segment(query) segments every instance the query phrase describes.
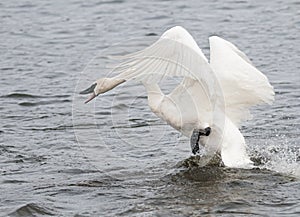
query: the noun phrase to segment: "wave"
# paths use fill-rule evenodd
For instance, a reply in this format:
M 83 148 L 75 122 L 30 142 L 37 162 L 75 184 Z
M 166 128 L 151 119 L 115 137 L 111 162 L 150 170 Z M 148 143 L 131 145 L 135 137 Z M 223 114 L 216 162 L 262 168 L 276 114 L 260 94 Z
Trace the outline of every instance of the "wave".
M 28 203 L 16 209 L 16 210 L 9 214 L 9 216 L 17 216 L 15 217 L 22 216 L 34 216 L 39 215 L 37 216 L 43 215 L 47 215 L 54 216 L 55 214 L 53 211 L 48 208 L 45 207 L 37 204 L 35 203 Z

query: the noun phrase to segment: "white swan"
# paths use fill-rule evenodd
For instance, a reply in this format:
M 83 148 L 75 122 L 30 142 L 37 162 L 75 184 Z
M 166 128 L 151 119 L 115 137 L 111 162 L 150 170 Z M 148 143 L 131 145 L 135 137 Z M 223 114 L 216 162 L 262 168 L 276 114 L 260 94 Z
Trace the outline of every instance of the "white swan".
M 192 153 L 196 153 L 199 149 L 199 143 L 213 152 L 219 151 L 226 167 L 249 167 L 252 163 L 246 152 L 246 144 L 243 136 L 238 128 L 242 120 L 250 119 L 249 107 L 264 103 L 272 103 L 274 99 L 274 92 L 265 75 L 255 68 L 245 54 L 229 42 L 216 36 L 210 37 L 210 63 L 206 58 L 191 35 L 183 27 L 177 26 L 165 32 L 157 42 L 141 51 L 125 56 L 124 61 L 113 70 L 119 74 L 112 78 L 101 78 L 89 88 L 81 92 L 81 94 L 92 93 L 86 103 L 100 94 L 109 90 L 128 80 L 134 80 L 142 82 L 148 92 L 148 103 L 152 111 L 159 117 L 186 136 L 191 138 Z M 163 79 L 174 76 L 183 77 L 182 81 L 170 94 L 166 95 L 160 90 L 159 82 Z

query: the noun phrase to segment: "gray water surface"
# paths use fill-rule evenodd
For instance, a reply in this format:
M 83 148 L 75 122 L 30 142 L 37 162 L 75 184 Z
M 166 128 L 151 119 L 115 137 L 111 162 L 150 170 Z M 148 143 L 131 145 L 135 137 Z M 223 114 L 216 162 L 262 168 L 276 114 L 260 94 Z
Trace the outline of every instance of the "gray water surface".
M 0 4 L 0 119 L 0 215 L 6 216 L 186 216 L 300 216 L 300 184 L 299 180 L 300 130 L 300 46 L 300 1 L 220 1 L 216 0 L 190 1 L 131 1 L 127 0 L 99 1 L 13 1 L 3 0 Z M 194 164 L 190 152 L 189 141 L 157 118 L 148 108 L 146 94 L 142 86 L 133 82 L 121 86 L 87 105 L 83 104 L 85 97 L 77 94 L 81 89 L 86 87 L 97 78 L 108 75 L 106 67 L 111 63 L 108 55 L 134 51 L 148 46 L 167 29 L 180 24 L 192 34 L 205 54 L 209 55 L 208 36 L 218 35 L 232 42 L 248 55 L 255 65 L 266 74 L 275 89 L 277 101 L 271 106 L 261 106 L 253 109 L 254 119 L 243 124 L 242 130 L 247 142 L 250 156 L 256 161 L 258 168 L 248 170 L 226 168 L 212 165 L 201 168 Z

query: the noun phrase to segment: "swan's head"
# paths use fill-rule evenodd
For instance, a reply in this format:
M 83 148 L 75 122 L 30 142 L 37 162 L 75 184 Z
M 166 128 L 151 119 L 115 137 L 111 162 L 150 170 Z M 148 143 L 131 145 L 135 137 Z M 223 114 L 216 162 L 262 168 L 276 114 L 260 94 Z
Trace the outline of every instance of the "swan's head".
M 84 102 L 87 103 L 92 100 L 97 96 L 100 94 L 104 93 L 112 89 L 125 81 L 124 79 L 106 78 L 103 78 L 99 79 L 88 88 L 80 92 L 80 94 L 87 94 L 91 93 L 91 94 L 87 100 Z

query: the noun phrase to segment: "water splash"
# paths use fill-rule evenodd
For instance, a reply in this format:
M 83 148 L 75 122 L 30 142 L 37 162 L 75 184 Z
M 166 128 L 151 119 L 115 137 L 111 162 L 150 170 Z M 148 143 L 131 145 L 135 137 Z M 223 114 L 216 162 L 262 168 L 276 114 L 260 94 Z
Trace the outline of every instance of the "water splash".
M 259 167 L 259 168 L 271 170 L 280 173 L 298 178 L 300 178 L 300 148 L 298 142 L 291 142 L 289 138 L 284 135 L 275 134 L 275 139 L 270 139 L 266 141 L 264 145 L 256 145 L 252 151 L 252 157 Z

